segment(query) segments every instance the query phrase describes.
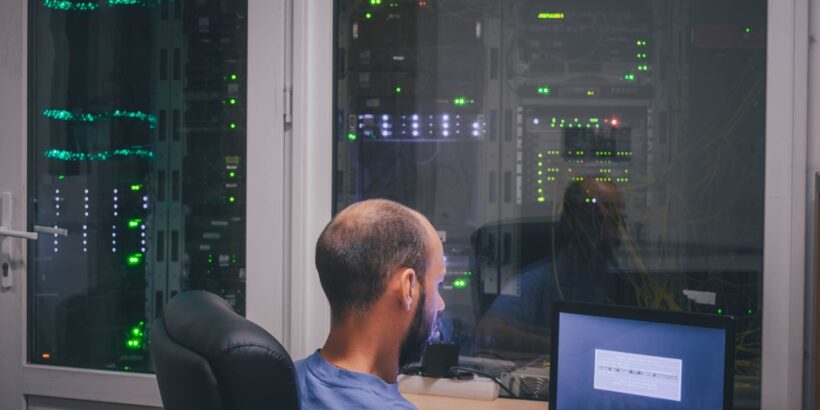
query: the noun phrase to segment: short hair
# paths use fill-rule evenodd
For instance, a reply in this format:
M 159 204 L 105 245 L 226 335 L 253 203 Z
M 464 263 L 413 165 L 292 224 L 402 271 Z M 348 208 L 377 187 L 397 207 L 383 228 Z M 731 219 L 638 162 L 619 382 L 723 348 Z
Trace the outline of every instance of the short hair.
M 396 202 L 380 199 L 359 202 L 349 206 L 332 219 L 324 229 L 316 244 L 315 262 L 322 288 L 329 301 L 333 322 L 344 319 L 351 313 L 368 311 L 384 293 L 391 274 L 402 268 L 409 268 L 414 270 L 419 281 L 423 284 L 429 250 L 426 229 L 422 222 L 425 218 L 415 211 Z

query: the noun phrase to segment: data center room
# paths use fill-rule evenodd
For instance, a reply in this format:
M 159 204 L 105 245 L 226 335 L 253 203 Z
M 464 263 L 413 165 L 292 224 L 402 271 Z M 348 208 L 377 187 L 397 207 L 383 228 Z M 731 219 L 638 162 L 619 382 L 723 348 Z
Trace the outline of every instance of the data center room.
M 712 387 L 693 388 L 689 362 L 652 362 L 685 381 L 649 408 L 694 408 L 687 401 L 714 389 L 723 409 L 820 409 L 819 305 L 820 167 L 820 59 L 814 40 L 820 27 L 819 0 L 4 0 L 0 26 L 0 154 L 0 326 L 0 409 L 175 409 L 169 405 L 154 353 L 153 328 L 169 325 L 166 306 L 189 291 L 205 291 L 277 341 L 293 362 L 307 358 L 325 343 L 334 320 L 316 268 L 317 239 L 334 216 L 362 200 L 387 199 L 419 212 L 432 224 L 443 247 L 445 274 L 438 292 L 447 307 L 437 315 L 428 343 L 446 345 L 428 360 L 447 364 L 443 378 L 403 367 L 398 389 L 416 408 L 553 408 L 556 380 L 558 344 L 581 348 L 557 320 L 584 313 L 602 320 L 578 335 L 623 348 L 614 354 L 599 346 L 582 353 L 610 371 L 649 355 L 694 357 L 722 372 Z M 619 339 L 628 322 L 603 322 L 605 318 L 656 323 L 667 350 L 640 350 L 646 339 Z M 686 347 L 674 325 L 726 330 L 727 339 L 693 354 L 699 335 Z M 467 383 L 452 367 L 476 370 Z M 597 329 L 620 329 L 618 334 L 590 336 Z

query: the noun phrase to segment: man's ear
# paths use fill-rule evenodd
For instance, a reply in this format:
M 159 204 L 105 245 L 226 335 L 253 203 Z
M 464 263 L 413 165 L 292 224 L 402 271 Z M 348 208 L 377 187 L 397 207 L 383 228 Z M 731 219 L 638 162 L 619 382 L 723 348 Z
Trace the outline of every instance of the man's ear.
M 416 285 L 417 278 L 414 269 L 402 269 L 399 275 L 400 285 L 401 293 L 400 291 L 402 308 L 408 311 L 412 310 L 413 301 L 416 297 L 417 292 Z

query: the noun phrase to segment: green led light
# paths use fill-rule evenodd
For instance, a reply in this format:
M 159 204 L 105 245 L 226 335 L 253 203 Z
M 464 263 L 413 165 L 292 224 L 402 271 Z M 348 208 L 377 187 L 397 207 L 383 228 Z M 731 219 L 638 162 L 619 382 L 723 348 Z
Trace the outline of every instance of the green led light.
M 720 315 L 721 315 L 725 312 L 724 311 L 722 308 L 718 308 L 717 310 L 717 314 Z
M 138 265 L 142 262 L 143 254 L 141 253 L 136 253 L 129 255 L 127 259 L 127 264 L 130 266 L 134 266 Z
M 457 106 L 463 106 L 471 102 L 473 102 L 464 97 L 457 97 L 453 99 L 453 104 Z
M 231 74 L 229 78 L 231 79 L 229 80 L 234 80 L 234 81 L 238 79 L 238 78 L 237 74 Z
M 467 271 L 463 273 L 465 274 L 463 275 L 467 276 L 471 276 L 473 275 L 472 271 Z
M 641 46 L 646 46 L 647 44 L 648 43 L 644 40 L 637 40 L 636 43 L 636 45 Z
M 357 136 L 356 134 L 351 132 L 352 133 L 348 133 L 347 138 L 350 141 L 355 141 L 357 140 Z
M 234 171 L 230 171 L 228 174 L 229 178 L 235 178 L 236 174 Z
M 128 222 L 128 226 L 130 229 L 134 229 L 138 228 L 141 224 L 142 220 L 138 218 L 134 218 L 136 219 L 130 219 Z
M 232 98 L 229 101 L 229 102 L 231 105 L 235 105 L 237 101 L 236 99 Z
M 366 14 L 365 12 L 365 17 L 366 19 L 370 19 L 372 18 L 372 14 L 371 12 L 367 12 Z
M 156 116 L 139 111 L 116 110 L 104 113 L 90 113 L 72 112 L 67 110 L 53 109 L 44 109 L 41 114 L 49 119 L 56 120 L 78 122 L 86 122 L 91 123 L 103 120 L 114 119 L 128 119 L 146 122 L 150 128 L 155 128 L 157 124 L 157 120 Z
M 753 313 L 753 311 L 750 307 L 747 311 L 748 316 L 749 315 L 752 315 Z
M 465 288 L 468 284 L 468 280 L 463 278 L 458 279 L 454 280 L 453 285 L 454 288 L 459 288 L 457 289 Z
M 551 90 L 550 87 L 549 87 L 543 86 L 545 87 L 540 87 L 537 89 L 537 93 L 543 95 L 549 95 L 551 94 Z
M 540 12 L 537 16 L 538 19 L 553 20 L 561 20 L 565 19 L 565 13 L 561 12 Z
M 751 27 L 748 26 L 744 28 L 744 32 L 747 33 L 751 33 L 752 30 Z
M 371 0 L 369 1 L 370 5 L 375 6 L 380 5 L 382 2 L 382 0 Z
M 633 81 L 636 79 L 635 75 L 630 73 L 631 74 L 625 74 L 623 77 L 623 79 L 629 81 Z
M 235 203 L 236 199 L 234 196 L 230 196 L 228 199 L 229 202 L 231 203 Z
M 138 191 L 142 189 L 142 185 L 140 184 L 134 184 L 130 186 L 130 189 L 133 191 Z
M 82 2 L 63 0 L 44 0 L 44 6 L 50 9 L 60 11 L 92 11 L 98 8 L 98 4 L 90 2 Z
M 229 124 L 229 128 L 234 129 L 237 127 L 236 123 L 233 123 L 233 122 Z
M 545 198 L 543 197 L 538 197 L 537 200 L 539 202 L 545 202 Z
M 65 178 L 65 176 L 63 175 L 59 175 L 58 178 L 58 180 L 64 180 Z
M 401 93 L 402 89 L 402 88 L 398 86 L 396 87 L 395 88 L 395 92 L 397 93 Z
M 128 149 L 119 149 L 111 151 L 103 151 L 95 153 L 90 153 L 76 152 L 64 150 L 52 149 L 45 151 L 43 155 L 48 159 L 67 161 L 103 161 L 115 159 L 122 159 L 132 157 L 143 159 L 152 159 L 156 155 L 151 151 L 141 148 L 135 147 Z

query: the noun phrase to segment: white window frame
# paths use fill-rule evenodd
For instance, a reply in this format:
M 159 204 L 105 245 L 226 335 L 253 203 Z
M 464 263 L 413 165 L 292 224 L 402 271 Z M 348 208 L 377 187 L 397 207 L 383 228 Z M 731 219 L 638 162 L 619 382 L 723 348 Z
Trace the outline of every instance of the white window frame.
M 762 409 L 801 409 L 803 394 L 803 361 L 805 256 L 806 242 L 806 178 L 808 55 L 808 0 L 768 0 L 766 140 L 763 299 L 762 382 Z M 313 263 L 313 246 L 323 226 L 331 217 L 333 85 L 332 70 L 334 15 L 334 0 L 305 0 L 296 2 L 294 9 L 294 95 L 292 223 L 294 227 L 291 251 L 294 301 L 291 307 L 291 352 L 294 357 L 303 357 L 323 344 L 329 325 L 329 312 Z
M 283 193 L 286 184 L 284 112 L 285 62 L 281 57 L 285 51 L 287 22 L 286 6 L 291 0 L 249 0 L 248 42 L 247 197 L 246 312 L 248 317 L 281 340 L 286 341 L 285 326 L 288 310 L 284 253 L 287 233 L 284 228 L 286 199 Z M 46 397 L 158 407 L 162 405 L 155 376 L 150 374 L 140 374 L 27 364 L 27 294 L 25 274 L 21 274 L 14 283 L 21 295 L 19 323 L 8 324 L 19 331 L 19 357 L 23 361 L 12 364 L 21 376 L 14 384 L 3 382 L 4 397 L 25 407 L 25 400 L 17 395 Z M 23 147 L 17 164 L 5 164 L 4 168 L 19 172 L 23 181 L 27 178 L 26 154 L 28 138 L 28 19 L 28 0 L 1 0 L 6 11 L 23 10 L 20 16 L 0 18 L 21 19 L 21 30 L 0 41 L 12 47 L 21 46 L 22 54 L 19 59 L 11 52 L 0 57 L 20 70 L 9 69 L 21 92 L 17 103 L 22 109 L 19 127 L 7 127 L 7 131 L 20 128 L 21 133 L 3 134 L 3 147 Z M 26 182 L 22 182 L 15 194 L 17 228 L 24 228 L 27 215 L 24 207 L 27 191 Z M 9 106 L 7 97 L 0 106 Z

